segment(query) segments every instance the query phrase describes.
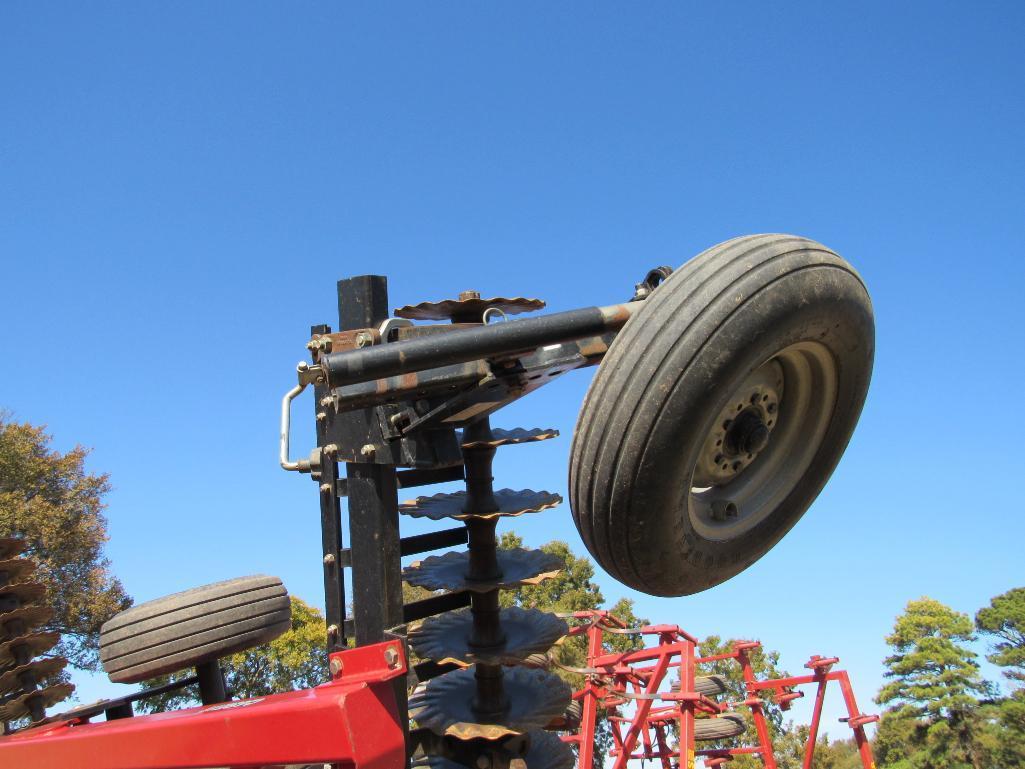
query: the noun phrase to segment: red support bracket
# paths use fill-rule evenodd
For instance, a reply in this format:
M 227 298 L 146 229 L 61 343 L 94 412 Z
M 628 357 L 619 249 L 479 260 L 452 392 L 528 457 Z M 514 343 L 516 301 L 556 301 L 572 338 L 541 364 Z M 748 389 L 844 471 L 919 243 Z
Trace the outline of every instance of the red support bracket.
M 880 715 L 861 714 L 853 717 L 843 717 L 838 720 L 841 722 L 845 722 L 853 729 L 865 726 L 870 723 L 874 723 L 880 720 Z

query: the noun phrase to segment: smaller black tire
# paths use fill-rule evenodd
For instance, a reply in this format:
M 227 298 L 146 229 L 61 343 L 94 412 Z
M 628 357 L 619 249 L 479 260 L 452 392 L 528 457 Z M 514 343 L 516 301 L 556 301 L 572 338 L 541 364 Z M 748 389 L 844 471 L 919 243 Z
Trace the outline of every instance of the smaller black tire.
M 746 730 L 746 724 L 742 716 L 733 714 L 724 715 L 695 721 L 694 732 L 695 740 L 704 741 L 723 739 L 739 736 Z
M 280 579 L 264 575 L 255 575 L 220 582 L 196 588 L 137 605 L 116 615 L 102 626 L 100 634 L 100 660 L 111 681 L 118 683 L 135 683 L 155 676 L 182 670 L 272 641 L 291 627 L 291 609 L 289 597 Z
M 696 676 L 694 682 L 694 691 L 708 697 L 713 697 L 721 695 L 725 693 L 727 689 L 726 681 L 724 677 L 720 675 L 711 675 L 707 676 Z M 677 681 L 671 685 L 671 691 L 676 692 L 680 691 L 680 683 Z

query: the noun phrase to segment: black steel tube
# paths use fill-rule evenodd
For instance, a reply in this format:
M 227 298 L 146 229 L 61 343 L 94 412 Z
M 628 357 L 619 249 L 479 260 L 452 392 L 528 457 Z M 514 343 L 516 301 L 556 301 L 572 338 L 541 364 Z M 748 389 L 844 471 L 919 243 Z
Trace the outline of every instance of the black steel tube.
M 636 308 L 628 303 L 603 307 L 592 307 L 519 320 L 510 321 L 430 335 L 425 337 L 325 355 L 320 365 L 326 370 L 329 387 L 337 387 L 496 356 L 504 355 L 591 336 L 597 336 L 621 328 Z

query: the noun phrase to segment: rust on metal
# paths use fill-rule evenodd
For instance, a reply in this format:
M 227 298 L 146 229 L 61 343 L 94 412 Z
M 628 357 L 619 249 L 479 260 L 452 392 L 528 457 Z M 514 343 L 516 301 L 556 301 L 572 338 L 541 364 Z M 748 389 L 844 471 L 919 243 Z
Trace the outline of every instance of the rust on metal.
M 545 429 L 539 428 L 528 429 L 522 428 L 515 428 L 508 430 L 493 428 L 491 432 L 492 436 L 491 440 L 466 440 L 461 432 L 458 437 L 462 448 L 498 447 L 506 445 L 512 445 L 547 440 L 559 436 L 559 430 L 552 428 Z
M 466 575 L 469 565 L 469 552 L 450 552 L 440 556 L 432 556 L 414 563 L 402 570 L 402 579 L 410 584 L 430 590 L 468 590 L 474 592 L 486 592 L 496 589 L 510 589 L 521 585 L 536 584 L 555 576 L 565 567 L 559 558 L 539 550 L 527 550 L 519 548 L 497 550 L 497 560 L 502 576 L 490 581 L 476 581 L 467 579 Z
M 23 694 L 0 705 L 0 721 L 11 721 L 30 716 L 34 702 L 44 709 L 65 699 L 74 692 L 75 687 L 69 683 L 60 683 L 38 690 Z
M 424 691 L 417 693 L 410 701 L 410 714 L 419 726 L 441 734 L 464 740 L 480 738 L 494 740 L 510 734 L 517 734 L 543 728 L 565 710 L 571 698 L 571 687 L 557 676 L 544 670 L 524 668 L 511 668 L 504 675 L 504 688 L 507 704 L 502 716 L 489 718 L 489 723 L 480 723 L 472 705 L 476 688 L 473 668 L 466 668 L 445 674 L 428 682 Z
M 473 297 L 470 292 L 466 292 L 455 300 L 444 300 L 437 302 L 424 302 L 414 305 L 408 305 L 395 309 L 394 314 L 398 317 L 413 320 L 454 320 L 464 322 L 468 318 L 472 318 L 479 323 L 487 309 L 497 309 L 506 314 L 517 314 L 539 310 L 547 306 L 544 301 L 536 298 L 514 297 L 510 298 L 502 297 L 482 298 L 478 295 Z
M 515 517 L 528 513 L 534 513 L 557 506 L 563 501 L 560 495 L 544 491 L 502 489 L 494 492 L 494 497 L 499 509 L 485 513 L 472 513 L 466 511 L 468 496 L 465 491 L 446 494 L 441 493 L 430 496 L 424 496 L 403 502 L 399 506 L 399 512 L 412 517 L 440 520 L 447 518 L 462 520 L 471 518 L 490 519 L 500 517 Z
M 451 662 L 464 666 L 478 662 L 489 664 L 516 665 L 532 655 L 545 652 L 569 632 L 567 623 L 554 615 L 540 610 L 510 607 L 501 609 L 499 619 L 505 642 L 498 646 L 487 648 L 474 647 L 469 641 L 473 627 L 473 616 L 469 609 L 462 609 L 428 618 L 408 630 L 409 643 L 420 656 L 444 663 Z

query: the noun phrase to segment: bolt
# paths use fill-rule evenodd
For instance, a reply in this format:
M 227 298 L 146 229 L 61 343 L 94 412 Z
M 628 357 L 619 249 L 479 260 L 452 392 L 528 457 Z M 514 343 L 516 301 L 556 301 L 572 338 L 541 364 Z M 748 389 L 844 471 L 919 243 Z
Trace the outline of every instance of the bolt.
M 316 420 L 319 422 L 326 420 L 327 416 L 328 415 L 324 412 L 318 412 L 316 415 Z
M 338 453 L 338 445 L 331 443 L 333 444 L 328 444 L 323 447 L 322 451 L 325 456 L 331 457 L 335 457 Z
M 332 492 L 332 485 L 329 483 L 320 484 L 319 489 L 321 493 L 327 494 Z
M 314 339 L 306 343 L 306 349 L 313 351 L 314 350 L 318 350 L 320 347 L 319 340 Z
M 522 758 L 515 758 L 510 760 L 509 765 L 509 769 L 527 769 L 526 761 Z
M 320 400 L 321 407 L 325 408 L 329 408 L 334 405 L 333 396 L 326 396 Z
M 334 564 L 336 560 L 335 554 L 329 553 L 324 556 L 323 561 L 324 564 L 329 566 Z
M 369 459 L 373 459 L 376 454 L 376 447 L 372 444 L 366 444 L 361 447 L 360 454 L 365 457 Z
M 384 659 L 389 668 L 393 669 L 398 667 L 400 663 L 400 658 L 398 652 L 393 648 L 389 647 L 384 652 Z
M 328 626 L 327 631 L 329 638 L 337 637 L 339 630 L 337 625 L 332 624 Z
M 458 296 L 459 301 L 466 301 L 480 299 L 480 293 L 476 291 L 472 290 L 462 291 Z
M 343 667 L 342 660 L 336 657 L 332 657 L 329 662 L 329 666 L 332 676 L 338 676 L 342 673 Z
M 356 348 L 362 348 L 372 344 L 373 338 L 369 332 L 360 332 L 355 339 Z
M 492 763 L 490 757 L 485 755 L 481 755 L 477 757 L 475 764 L 478 769 L 490 769 Z

